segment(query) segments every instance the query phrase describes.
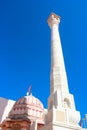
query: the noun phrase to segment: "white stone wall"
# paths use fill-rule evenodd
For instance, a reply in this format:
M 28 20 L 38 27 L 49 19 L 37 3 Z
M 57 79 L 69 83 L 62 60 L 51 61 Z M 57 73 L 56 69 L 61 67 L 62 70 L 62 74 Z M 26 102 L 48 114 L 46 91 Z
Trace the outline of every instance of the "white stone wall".
M 8 115 L 8 114 L 12 108 L 15 102 L 15 101 L 7 99 L 0 97 L 0 124 Z

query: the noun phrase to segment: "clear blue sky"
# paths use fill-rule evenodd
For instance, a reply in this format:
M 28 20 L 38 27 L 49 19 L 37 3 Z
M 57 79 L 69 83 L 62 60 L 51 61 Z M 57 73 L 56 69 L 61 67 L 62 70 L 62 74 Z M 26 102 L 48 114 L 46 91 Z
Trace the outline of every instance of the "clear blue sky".
M 0 96 L 6 98 L 16 100 L 21 97 L 26 95 L 27 90 L 30 84 L 32 84 L 32 91 L 33 95 L 39 98 L 43 103 L 46 108 L 47 106 L 47 99 L 49 95 L 50 89 L 50 30 L 47 24 L 47 19 L 51 12 L 53 12 L 61 16 L 60 29 L 59 27 L 64 56 L 69 86 L 70 93 L 74 94 L 75 101 L 77 110 L 81 111 L 82 117 L 87 111 L 87 0 L 1 0 L 0 3 Z

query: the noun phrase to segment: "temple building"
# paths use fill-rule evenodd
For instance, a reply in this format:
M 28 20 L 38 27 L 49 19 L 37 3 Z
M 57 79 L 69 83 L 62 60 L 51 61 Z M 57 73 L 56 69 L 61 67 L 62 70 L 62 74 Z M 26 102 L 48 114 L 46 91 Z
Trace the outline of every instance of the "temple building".
M 48 98 L 48 107 L 49 108 L 45 109 L 42 102 L 31 94 L 23 97 L 16 101 L 9 100 L 2 98 L 0 98 L 0 124 L 1 130 L 81 130 L 84 129 L 80 127 L 79 124 L 81 118 L 80 116 L 80 112 L 76 110 L 75 104 L 74 97 L 69 91 L 68 83 L 67 78 L 64 62 L 63 54 L 62 50 L 60 37 L 59 32 L 59 30 L 60 16 L 57 15 L 53 13 L 51 13 L 47 21 L 49 26 L 51 30 L 51 65 L 50 84 L 50 94 Z

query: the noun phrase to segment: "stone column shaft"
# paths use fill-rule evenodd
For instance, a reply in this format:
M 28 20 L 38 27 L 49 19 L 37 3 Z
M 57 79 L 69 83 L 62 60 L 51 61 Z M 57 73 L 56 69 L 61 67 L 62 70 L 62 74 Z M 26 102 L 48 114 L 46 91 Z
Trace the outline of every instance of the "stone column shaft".
M 60 18 L 60 17 L 54 14 L 51 14 L 51 15 L 48 20 L 48 25 L 50 26 L 51 30 L 51 73 L 50 80 L 51 84 L 50 82 L 51 86 L 50 91 L 51 94 L 55 92 L 57 90 L 61 92 L 62 93 L 64 92 L 69 93 L 68 86 L 67 78 L 65 68 L 63 56 L 61 44 L 59 33 L 58 28 L 59 28 Z

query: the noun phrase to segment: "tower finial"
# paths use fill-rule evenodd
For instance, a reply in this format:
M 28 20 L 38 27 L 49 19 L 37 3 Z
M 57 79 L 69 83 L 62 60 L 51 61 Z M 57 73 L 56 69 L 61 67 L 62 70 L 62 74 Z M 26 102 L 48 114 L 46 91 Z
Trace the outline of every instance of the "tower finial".
M 49 26 L 51 27 L 49 28 L 51 28 L 53 24 L 57 24 L 57 26 L 60 22 L 60 16 L 56 15 L 55 13 L 51 13 L 47 21 Z

